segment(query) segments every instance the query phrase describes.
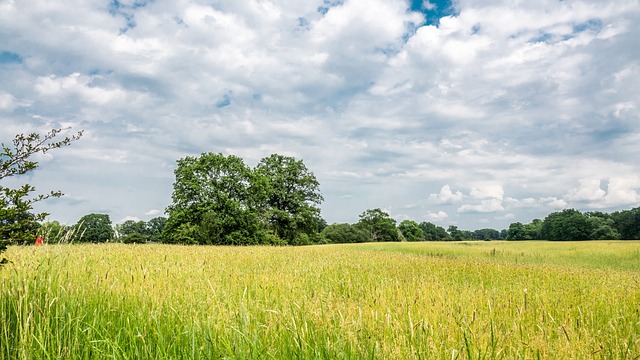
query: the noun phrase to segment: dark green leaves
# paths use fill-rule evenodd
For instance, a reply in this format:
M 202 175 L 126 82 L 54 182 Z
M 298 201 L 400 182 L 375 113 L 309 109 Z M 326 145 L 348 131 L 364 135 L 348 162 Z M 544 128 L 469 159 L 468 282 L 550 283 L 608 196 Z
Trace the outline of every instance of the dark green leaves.
M 7 243 L 26 243 L 34 240 L 39 226 L 38 222 L 43 220 L 49 214 L 45 213 L 35 214 L 31 213 L 33 203 L 52 197 L 59 197 L 63 194 L 59 191 L 52 191 L 48 193 L 30 197 L 35 188 L 27 183 L 14 189 L 0 186 L 0 253 L 5 249 Z M 32 156 L 38 153 L 44 154 L 51 150 L 63 147 L 78 139 L 82 136 L 82 131 L 60 141 L 53 141 L 58 134 L 67 129 L 54 129 L 43 135 L 35 133 L 16 135 L 12 142 L 12 146 L 7 146 L 3 143 L 1 144 L 2 150 L 0 154 L 0 180 L 11 177 L 23 175 L 37 168 L 38 162 L 31 160 Z
M 236 245 L 241 244 L 278 243 L 298 244 L 307 243 L 317 235 L 319 210 L 315 205 L 322 201 L 317 180 L 302 162 L 290 157 L 275 155 L 262 159 L 255 169 L 250 169 L 238 156 L 206 153 L 198 157 L 188 157 L 178 160 L 178 166 L 175 171 L 176 179 L 172 196 L 173 202 L 167 209 L 169 216 L 164 232 L 165 241 L 179 243 L 220 244 Z

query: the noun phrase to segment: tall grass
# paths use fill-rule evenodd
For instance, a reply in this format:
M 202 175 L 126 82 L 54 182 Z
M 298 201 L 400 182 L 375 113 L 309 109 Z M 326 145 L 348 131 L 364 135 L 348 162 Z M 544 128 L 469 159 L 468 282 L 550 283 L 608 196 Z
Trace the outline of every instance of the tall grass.
M 11 247 L 8 255 L 14 262 L 0 271 L 0 359 L 115 358 L 120 359 L 217 358 L 336 359 L 507 358 L 607 358 L 632 359 L 640 356 L 640 242 L 541 243 L 476 242 L 472 243 L 367 244 L 302 247 L 201 247 L 154 245 L 52 245 L 41 247 Z

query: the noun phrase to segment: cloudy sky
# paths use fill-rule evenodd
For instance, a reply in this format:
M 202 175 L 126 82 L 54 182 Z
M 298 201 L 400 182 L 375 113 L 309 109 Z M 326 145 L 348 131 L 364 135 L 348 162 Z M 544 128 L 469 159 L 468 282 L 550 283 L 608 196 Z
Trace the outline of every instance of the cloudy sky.
M 85 131 L 84 137 L 70 147 L 39 157 L 41 168 L 28 177 L 3 182 L 4 186 L 29 180 L 40 192 L 61 189 L 66 196 L 38 204 L 37 210 L 51 212 L 50 219 L 72 224 L 87 213 L 108 213 L 114 223 L 159 216 L 170 203 L 176 159 L 208 152 L 241 155 L 250 167 L 273 152 L 297 157 L 317 175 L 324 196 L 323 215 L 328 222 L 356 222 L 360 213 L 369 208 L 383 208 L 397 220 L 411 219 L 472 230 L 487 227 L 501 229 L 516 221 L 526 223 L 563 208 L 610 211 L 640 206 L 640 4 L 638 0 L 467 0 L 451 1 L 365 0 L 70 0 L 0 0 L 0 140 L 8 145 L 15 134 L 64 127 Z

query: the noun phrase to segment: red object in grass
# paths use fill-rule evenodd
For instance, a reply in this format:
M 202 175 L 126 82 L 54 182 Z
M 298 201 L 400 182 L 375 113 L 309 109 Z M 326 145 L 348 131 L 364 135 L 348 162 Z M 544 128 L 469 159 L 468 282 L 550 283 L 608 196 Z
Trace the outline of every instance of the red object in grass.
M 36 246 L 44 245 L 43 244 L 43 240 L 39 235 L 36 240 L 36 244 L 35 242 Z

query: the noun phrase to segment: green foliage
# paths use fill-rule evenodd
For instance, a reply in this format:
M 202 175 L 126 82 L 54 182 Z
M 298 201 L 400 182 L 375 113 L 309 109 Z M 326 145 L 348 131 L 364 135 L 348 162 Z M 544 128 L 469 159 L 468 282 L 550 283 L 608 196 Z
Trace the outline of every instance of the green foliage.
M 319 184 L 314 175 L 304 164 L 301 160 L 286 156 L 275 154 L 262 159 L 255 168 L 254 173 L 264 187 L 265 203 L 258 205 L 268 225 L 268 229 L 282 239 L 290 243 L 305 243 L 305 239 L 318 232 L 320 213 L 320 209 L 316 206 L 324 200 L 319 190 Z
M 0 242 L 9 243 L 26 243 L 34 241 L 39 226 L 38 222 L 44 220 L 48 214 L 46 213 L 32 214 L 33 203 L 52 197 L 59 197 L 63 194 L 59 191 L 53 191 L 49 193 L 30 197 L 35 188 L 27 183 L 14 189 L 0 186 Z M 10 147 L 2 143 L 2 151 L 0 155 L 0 180 L 26 174 L 37 168 L 39 162 L 31 160 L 33 155 L 46 153 L 51 150 L 63 147 L 78 139 L 82 136 L 82 131 L 60 141 L 54 141 L 55 137 L 65 129 L 53 129 L 43 135 L 35 133 L 16 135 Z
M 142 244 L 146 243 L 150 241 L 150 236 L 135 232 L 122 236 L 120 239 L 123 243 L 128 244 Z
M 620 235 L 616 229 L 614 220 L 606 214 L 588 214 L 587 220 L 588 226 L 591 230 L 589 237 L 589 239 L 594 240 L 615 240 L 620 238 Z
M 148 233 L 147 226 L 146 222 L 142 221 L 127 220 L 122 223 L 116 226 L 117 235 L 121 237 L 127 236 L 135 233 L 143 235 L 147 235 Z
M 321 235 L 331 243 L 361 243 L 369 241 L 368 233 L 364 230 L 356 226 L 346 223 L 336 224 L 327 225 L 322 231 Z
M 507 231 L 507 239 L 510 240 L 526 240 L 526 237 L 524 229 L 524 225 L 520 222 L 514 222 L 516 223 L 511 223 L 508 230 Z
M 260 189 L 253 186 L 253 174 L 240 157 L 206 152 L 199 157 L 188 157 L 178 160 L 178 165 L 174 173 L 176 177 L 172 198 L 173 202 L 167 209 L 169 218 L 164 229 L 164 236 L 167 241 L 173 243 L 181 243 L 226 244 L 235 242 L 240 233 L 254 230 L 258 227 L 255 201 Z
M 173 202 L 167 209 L 168 217 L 163 232 L 163 240 L 170 243 L 238 245 L 278 243 L 282 240 L 285 244 L 300 245 L 316 242 L 319 238 L 318 230 L 322 225 L 318 204 L 322 201 L 317 180 L 302 162 L 293 158 L 274 154 L 261 160 L 254 170 L 246 166 L 241 158 L 231 155 L 205 153 L 198 157 L 188 157 L 178 160 L 178 166 L 175 171 L 176 179 L 172 196 Z M 274 236 L 281 240 L 274 240 Z
M 423 231 L 424 236 L 426 240 L 431 241 L 440 241 L 449 240 L 450 236 L 443 227 L 437 226 L 430 222 L 423 222 L 418 225 Z
M 447 230 L 447 231 L 452 239 L 456 241 L 464 240 L 465 238 L 463 231 L 459 230 L 457 226 L 451 225 L 450 225 Z
M 399 229 L 403 237 L 408 241 L 425 241 L 424 233 L 417 222 L 410 220 L 404 220 L 398 225 L 398 229 Z
M 73 241 L 83 242 L 100 243 L 107 242 L 114 239 L 115 233 L 112 226 L 112 223 L 108 214 L 89 214 L 82 217 L 75 226 L 76 234 Z
M 161 217 L 156 217 L 149 220 L 146 224 L 147 233 L 153 241 L 161 241 L 162 234 L 167 222 L 167 218 L 160 216 Z
M 574 209 L 566 209 L 559 212 L 555 212 L 549 215 L 543 220 L 540 232 L 542 238 L 548 240 L 568 241 L 575 240 L 588 240 L 592 232 L 586 217 L 581 213 Z
M 63 194 L 59 191 L 52 191 L 50 193 L 29 197 L 36 188 L 28 184 L 24 184 L 16 189 L 0 186 L 0 256 L 6 249 L 9 243 L 27 243 L 34 240 L 39 226 L 38 222 L 44 220 L 48 214 L 46 213 L 32 214 L 33 203 L 52 197 L 59 197 Z M 38 162 L 31 160 L 32 156 L 39 153 L 44 154 L 51 150 L 63 147 L 78 139 L 82 136 L 82 131 L 76 134 L 59 141 L 52 140 L 65 129 L 53 129 L 43 135 L 35 133 L 15 135 L 11 147 L 1 143 L 2 151 L 0 155 L 0 180 L 29 173 L 37 168 Z M 0 257 L 0 265 L 8 261 L 4 258 Z
M 472 236 L 473 239 L 478 240 L 499 240 L 503 238 L 501 238 L 501 234 L 498 230 L 487 228 L 483 229 L 481 229 L 473 231 Z
M 640 207 L 629 210 L 615 212 L 611 214 L 611 218 L 614 220 L 616 229 L 620 236 L 620 239 L 633 240 L 640 239 Z
M 369 239 L 368 241 L 378 242 L 401 241 L 396 228 L 396 221 L 385 212 L 378 208 L 367 210 L 360 215 L 360 220 L 355 226 L 368 234 Z
M 40 225 L 38 232 L 42 237 L 45 243 L 57 243 L 61 242 L 68 231 L 68 227 L 61 224 L 57 221 L 53 221 L 49 222 L 45 222 Z

